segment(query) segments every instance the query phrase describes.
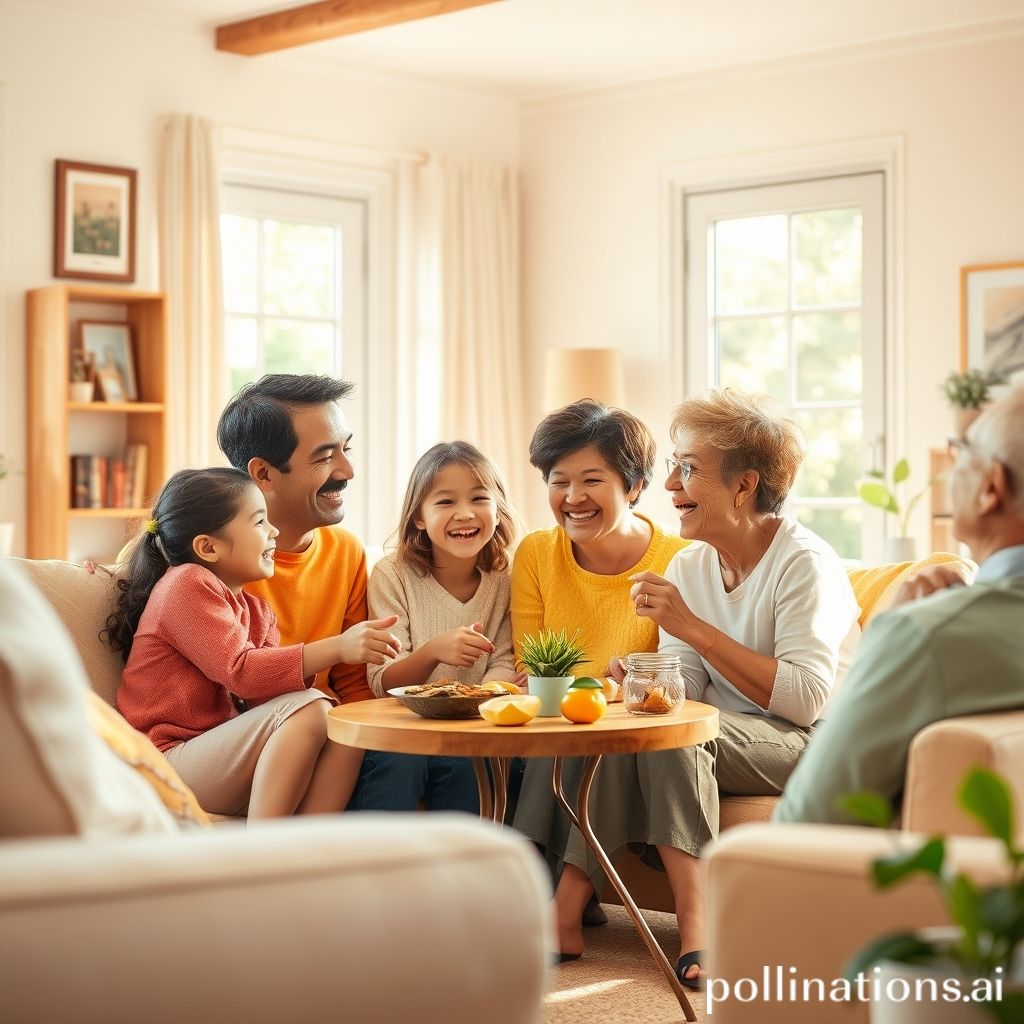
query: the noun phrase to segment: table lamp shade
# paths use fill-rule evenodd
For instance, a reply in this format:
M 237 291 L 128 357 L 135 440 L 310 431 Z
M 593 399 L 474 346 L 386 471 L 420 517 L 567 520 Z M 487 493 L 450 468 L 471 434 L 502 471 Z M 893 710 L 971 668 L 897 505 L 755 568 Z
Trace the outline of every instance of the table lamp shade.
M 591 398 L 610 406 L 621 407 L 625 405 L 625 390 L 620 351 L 608 348 L 575 348 L 571 349 L 549 349 L 546 354 L 544 386 L 544 411 L 547 413 L 583 398 Z

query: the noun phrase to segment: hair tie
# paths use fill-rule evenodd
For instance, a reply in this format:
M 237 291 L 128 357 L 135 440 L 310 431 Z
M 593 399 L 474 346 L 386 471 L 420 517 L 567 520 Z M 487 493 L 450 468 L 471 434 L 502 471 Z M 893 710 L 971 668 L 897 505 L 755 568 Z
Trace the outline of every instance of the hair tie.
M 157 518 L 154 518 L 147 521 L 145 529 L 147 533 L 154 535 L 158 533 L 159 526 Z

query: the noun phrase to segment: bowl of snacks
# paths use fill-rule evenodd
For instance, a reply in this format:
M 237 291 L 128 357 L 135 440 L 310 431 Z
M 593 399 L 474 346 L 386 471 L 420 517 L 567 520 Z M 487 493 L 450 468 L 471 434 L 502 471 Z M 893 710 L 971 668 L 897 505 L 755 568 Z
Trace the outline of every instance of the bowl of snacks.
M 478 684 L 469 684 L 450 679 L 441 679 L 427 684 L 394 688 L 387 691 L 389 695 L 394 697 L 411 710 L 422 717 L 434 719 L 470 719 L 478 717 L 478 708 L 482 703 L 502 694 L 519 693 L 519 689 L 514 684 L 495 681 Z

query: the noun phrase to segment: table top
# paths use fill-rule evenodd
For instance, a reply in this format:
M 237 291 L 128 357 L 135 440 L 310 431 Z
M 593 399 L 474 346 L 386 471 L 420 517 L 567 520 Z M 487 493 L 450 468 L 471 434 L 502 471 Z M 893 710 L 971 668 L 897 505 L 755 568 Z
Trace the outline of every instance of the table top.
M 695 745 L 717 738 L 719 730 L 718 708 L 688 699 L 677 712 L 660 716 L 638 716 L 628 713 L 622 703 L 612 703 L 603 719 L 591 724 L 573 724 L 562 718 L 536 718 L 523 726 L 494 726 L 479 718 L 459 720 L 437 720 L 420 717 L 393 698 L 382 698 L 334 707 L 328 714 L 328 734 L 331 740 L 358 748 L 400 753 L 479 757 L 545 756 L 637 753 Z

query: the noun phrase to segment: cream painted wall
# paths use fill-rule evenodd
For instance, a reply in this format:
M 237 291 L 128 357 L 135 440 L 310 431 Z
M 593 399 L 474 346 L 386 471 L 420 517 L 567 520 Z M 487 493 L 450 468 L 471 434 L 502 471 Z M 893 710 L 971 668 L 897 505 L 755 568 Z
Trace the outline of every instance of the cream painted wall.
M 163 33 L 130 21 L 122 25 L 10 5 L 0 2 L 0 104 L 6 96 L 6 131 L 0 139 L 0 237 L 0 313 L 7 312 L 0 324 L 0 449 L 23 462 L 25 442 L 24 290 L 52 283 L 53 164 L 56 157 L 138 168 L 139 227 L 136 286 L 157 288 L 155 219 L 158 118 L 168 112 L 195 112 L 221 123 L 389 151 L 416 152 L 433 149 L 516 163 L 519 149 L 519 111 L 510 101 L 365 75 L 345 78 L 295 54 L 250 59 L 215 52 L 209 36 Z M 24 481 L 10 478 L 0 488 L 0 520 L 13 518 L 17 524 L 15 552 L 24 550 Z
M 522 125 L 524 234 L 524 327 L 528 366 L 539 375 L 545 348 L 561 346 L 619 346 L 625 353 L 629 406 L 644 417 L 666 450 L 670 409 L 682 395 L 681 381 L 670 379 L 670 344 L 663 322 L 670 284 L 663 242 L 665 217 L 663 171 L 672 164 L 884 136 L 903 137 L 906 193 L 898 227 L 904 238 L 902 324 L 907 385 L 898 397 L 903 423 L 898 426 L 917 478 L 924 480 L 927 448 L 945 443 L 951 420 L 937 385 L 959 361 L 959 267 L 964 264 L 1024 259 L 1024 122 L 1011 108 L 1024 92 L 1024 37 L 1003 40 L 839 64 L 718 75 L 699 82 L 535 104 L 525 108 Z M 672 522 L 659 476 L 640 507 L 659 520 Z M 551 521 L 539 479 L 525 511 L 535 526 Z M 927 509 L 920 508 L 913 527 L 921 543 L 925 541 Z M 529 422 L 540 413 L 535 395 Z

